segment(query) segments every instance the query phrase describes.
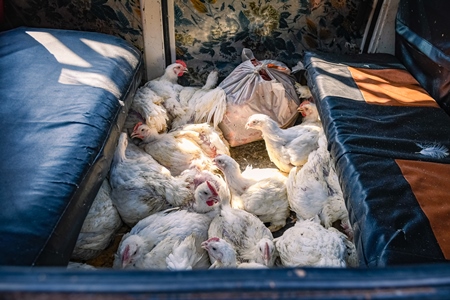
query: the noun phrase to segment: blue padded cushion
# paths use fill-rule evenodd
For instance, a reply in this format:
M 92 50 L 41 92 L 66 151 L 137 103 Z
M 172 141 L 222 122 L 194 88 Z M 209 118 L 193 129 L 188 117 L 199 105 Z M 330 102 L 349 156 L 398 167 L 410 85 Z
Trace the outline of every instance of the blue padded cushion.
M 108 171 L 116 140 L 131 102 L 141 71 L 142 58 L 140 52 L 124 40 L 108 35 L 90 32 L 20 27 L 0 34 L 0 123 L 3 133 L 0 149 L 0 239 L 0 265 L 64 265 L 68 262 L 81 226 L 99 187 Z

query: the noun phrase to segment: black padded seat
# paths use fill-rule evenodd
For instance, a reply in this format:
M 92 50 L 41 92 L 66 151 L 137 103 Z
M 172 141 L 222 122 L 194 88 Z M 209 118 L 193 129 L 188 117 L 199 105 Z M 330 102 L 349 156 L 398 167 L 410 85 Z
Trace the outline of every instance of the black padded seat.
M 450 260 L 450 239 L 446 238 L 450 227 L 450 199 L 444 189 L 450 180 L 450 156 L 430 157 L 423 149 L 433 145 L 441 146 L 445 153 L 450 149 L 450 117 L 413 77 L 394 56 L 383 54 L 359 55 L 354 57 L 309 52 L 305 57 L 309 85 L 318 108 L 343 191 L 355 235 L 354 240 L 361 266 L 375 267 L 406 264 L 440 262 Z
M 448 239 L 450 206 L 445 188 L 450 178 L 450 164 L 389 158 L 364 154 L 347 153 L 337 161 L 336 166 L 344 193 L 352 225 L 355 233 L 354 240 L 361 266 L 368 267 L 383 267 L 402 264 L 418 264 L 444 262 L 450 260 L 450 244 Z
M 402 0 L 399 4 L 398 14 L 396 20 L 396 55 L 414 77 L 428 92 L 449 115 L 450 113 L 450 20 L 448 14 L 450 10 L 450 1 L 440 0 Z
M 309 52 L 305 56 L 308 78 L 312 92 L 318 102 L 318 108 L 324 128 L 331 145 L 332 155 L 338 160 L 344 153 L 358 153 L 384 157 L 425 160 L 450 163 L 450 157 L 435 159 L 418 153 L 423 149 L 418 145 L 430 145 L 438 142 L 450 150 L 450 117 L 420 85 L 397 59 L 393 56 L 385 54 L 376 54 L 352 56 L 347 56 Z
M 339 178 L 355 233 L 355 241 L 361 266 L 376 267 L 402 264 L 433 263 L 450 260 L 450 240 L 447 235 L 450 230 L 450 197 L 447 191 L 450 180 L 450 95 L 450 20 L 445 12 L 450 8 L 450 2 L 438 0 L 400 0 L 396 21 L 396 55 L 375 53 L 349 56 L 308 51 L 305 56 L 308 81 L 313 97 L 316 102 Z

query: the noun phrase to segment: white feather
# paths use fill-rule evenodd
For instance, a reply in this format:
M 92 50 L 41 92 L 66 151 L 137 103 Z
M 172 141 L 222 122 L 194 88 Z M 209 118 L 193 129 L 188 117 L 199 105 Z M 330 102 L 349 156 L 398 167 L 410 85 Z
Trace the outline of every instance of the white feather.
M 421 144 L 417 143 L 416 145 L 423 149 L 417 153 L 434 158 L 439 158 L 437 159 L 443 158 L 449 155 L 448 148 L 443 145 L 435 144 Z

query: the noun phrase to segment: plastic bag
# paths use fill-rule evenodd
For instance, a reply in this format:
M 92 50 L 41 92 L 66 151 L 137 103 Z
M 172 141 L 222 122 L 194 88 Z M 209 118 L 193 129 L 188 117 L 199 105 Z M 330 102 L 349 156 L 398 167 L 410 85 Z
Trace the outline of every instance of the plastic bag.
M 242 54 L 242 58 L 243 62 L 232 71 L 219 85 L 224 90 L 227 95 L 227 109 L 224 117 L 219 126 L 228 142 L 233 147 L 249 143 L 257 140 L 261 140 L 262 136 L 260 130 L 245 129 L 245 125 L 249 117 L 253 114 L 260 113 L 268 115 L 279 124 L 283 129 L 293 125 L 298 117 L 298 113 L 297 109 L 300 102 L 295 90 L 295 79 L 291 74 L 289 68 L 281 62 L 273 60 L 267 60 L 259 61 L 255 59 L 250 49 L 244 48 Z

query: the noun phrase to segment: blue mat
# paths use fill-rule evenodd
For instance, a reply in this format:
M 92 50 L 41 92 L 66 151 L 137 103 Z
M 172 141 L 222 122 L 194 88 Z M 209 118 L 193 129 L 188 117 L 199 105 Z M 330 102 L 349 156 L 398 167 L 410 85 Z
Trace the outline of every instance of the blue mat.
M 119 132 L 122 127 L 135 90 L 140 82 L 142 59 L 139 51 L 122 39 L 104 34 L 89 32 L 21 27 L 0 33 L 0 123 L 3 133 L 0 149 L 0 243 L 5 246 L 0 249 L 0 265 L 64 265 L 68 262 L 81 226 L 101 183 L 107 174 Z

